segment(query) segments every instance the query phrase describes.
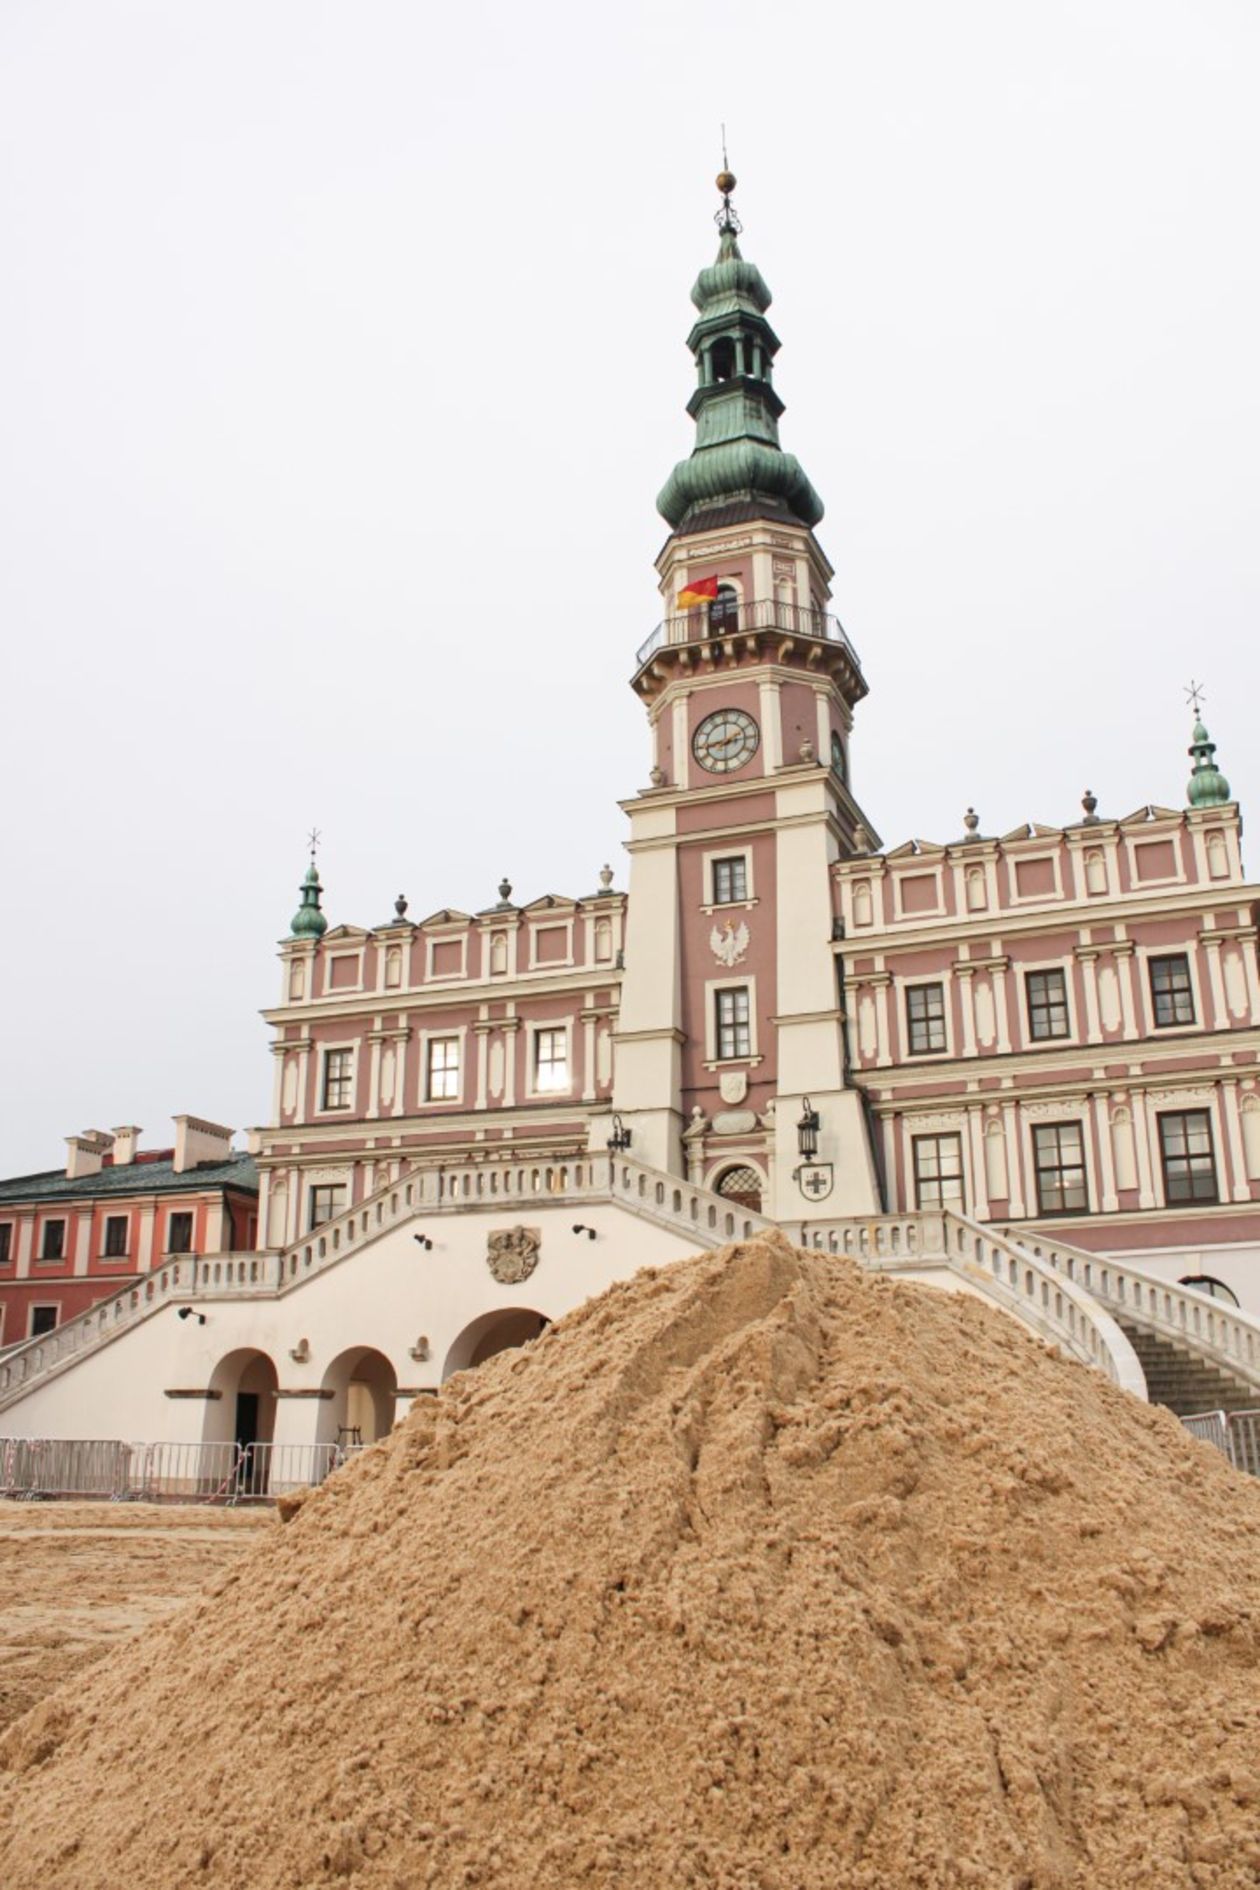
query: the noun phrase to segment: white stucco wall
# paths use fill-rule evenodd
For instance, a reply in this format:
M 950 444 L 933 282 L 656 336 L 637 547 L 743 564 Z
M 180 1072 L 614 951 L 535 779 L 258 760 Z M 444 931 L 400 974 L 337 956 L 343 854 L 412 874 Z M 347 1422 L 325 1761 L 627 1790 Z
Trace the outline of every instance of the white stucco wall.
M 373 1347 L 392 1363 L 399 1386 L 437 1388 L 451 1347 L 470 1322 L 497 1311 L 525 1307 L 553 1320 L 644 1266 L 666 1264 L 706 1245 L 658 1227 L 616 1204 L 420 1214 L 311 1279 L 300 1282 L 278 1299 L 177 1299 L 0 1413 L 0 1435 L 33 1437 L 201 1440 L 206 1422 L 206 1401 L 167 1397 L 167 1391 L 205 1389 L 226 1354 L 251 1347 L 271 1357 L 282 1390 L 318 1390 L 335 1359 L 352 1347 Z M 519 1223 L 542 1232 L 540 1259 L 530 1279 L 519 1286 L 500 1286 L 487 1268 L 487 1235 Z M 321 1400 L 281 1397 L 276 1404 L 275 1442 L 309 1442 L 317 1439 Z M 207 1321 L 179 1320 L 176 1308 L 195 1303 Z M 420 1363 L 409 1355 L 422 1334 L 429 1341 L 429 1357 Z M 575 1221 L 596 1228 L 596 1240 L 571 1232 Z M 296 1363 L 289 1355 L 307 1339 L 310 1358 Z M 413 1237 L 419 1229 L 435 1243 L 426 1251 Z

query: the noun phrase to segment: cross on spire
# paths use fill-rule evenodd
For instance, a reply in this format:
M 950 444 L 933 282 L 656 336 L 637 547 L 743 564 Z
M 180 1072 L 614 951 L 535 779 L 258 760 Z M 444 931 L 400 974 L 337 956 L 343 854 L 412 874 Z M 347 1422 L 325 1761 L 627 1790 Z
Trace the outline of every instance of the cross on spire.
M 311 855 L 312 863 L 314 863 L 316 851 L 322 837 L 320 831 L 317 827 L 312 827 L 307 837 Z
M 1192 678 L 1190 684 L 1185 691 L 1187 701 L 1197 716 L 1199 712 L 1206 693 L 1203 685 L 1197 682 Z

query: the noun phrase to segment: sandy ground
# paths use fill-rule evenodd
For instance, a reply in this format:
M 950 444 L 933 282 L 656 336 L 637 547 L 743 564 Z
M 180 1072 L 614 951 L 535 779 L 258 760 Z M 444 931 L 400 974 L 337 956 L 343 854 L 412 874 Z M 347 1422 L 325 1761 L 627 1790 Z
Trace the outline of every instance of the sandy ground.
M 274 1511 L 106 1503 L 0 1502 L 0 1729 L 31 1707 L 65 1679 L 150 1623 L 164 1619 L 205 1588 L 258 1539 L 259 1531 L 277 1527 Z

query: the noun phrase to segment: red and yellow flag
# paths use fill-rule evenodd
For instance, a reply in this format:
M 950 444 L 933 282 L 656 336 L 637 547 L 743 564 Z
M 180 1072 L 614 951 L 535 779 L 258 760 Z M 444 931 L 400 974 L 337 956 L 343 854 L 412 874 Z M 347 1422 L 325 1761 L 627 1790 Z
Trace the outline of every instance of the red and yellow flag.
M 685 585 L 677 594 L 677 605 L 679 609 L 687 610 L 715 600 L 718 594 L 718 581 L 716 576 L 692 581 Z

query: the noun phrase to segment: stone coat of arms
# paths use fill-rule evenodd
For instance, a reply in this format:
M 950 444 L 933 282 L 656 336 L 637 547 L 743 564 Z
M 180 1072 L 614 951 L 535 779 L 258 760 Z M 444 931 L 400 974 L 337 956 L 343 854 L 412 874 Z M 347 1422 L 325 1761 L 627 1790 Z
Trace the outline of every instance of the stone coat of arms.
M 714 925 L 710 935 L 710 948 L 718 962 L 728 968 L 732 968 L 742 960 L 750 944 L 750 935 L 747 925 L 741 921 L 737 928 L 729 917 L 723 930 Z
M 522 1283 L 531 1276 L 537 1265 L 541 1243 L 541 1230 L 518 1225 L 508 1230 L 492 1232 L 488 1235 L 487 1264 L 494 1279 L 500 1284 L 513 1285 Z

